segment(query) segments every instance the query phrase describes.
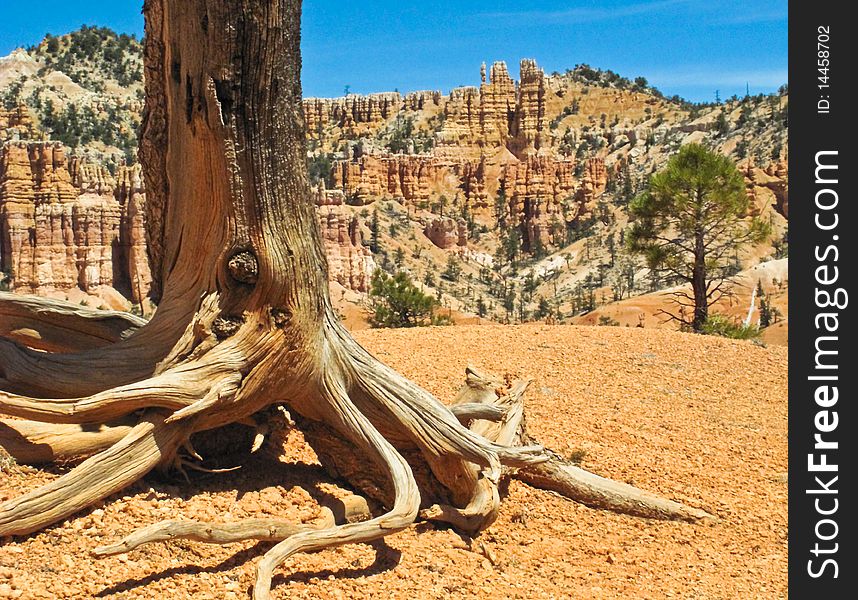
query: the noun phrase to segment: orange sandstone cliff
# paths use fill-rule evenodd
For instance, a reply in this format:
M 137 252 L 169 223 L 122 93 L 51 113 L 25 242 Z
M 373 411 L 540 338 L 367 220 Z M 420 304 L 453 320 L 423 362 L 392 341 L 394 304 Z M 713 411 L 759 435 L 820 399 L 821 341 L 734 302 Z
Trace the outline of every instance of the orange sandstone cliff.
M 145 238 L 142 234 L 142 204 L 145 200 L 139 181 L 139 168 L 119 167 L 116 179 L 102 166 L 94 165 L 75 157 L 67 160 L 63 146 L 56 142 L 35 142 L 11 141 L 0 147 L 0 266 L 14 289 L 30 293 L 41 294 L 75 288 L 90 292 L 102 286 L 113 287 L 136 302 L 148 292 L 150 277 L 145 256 Z

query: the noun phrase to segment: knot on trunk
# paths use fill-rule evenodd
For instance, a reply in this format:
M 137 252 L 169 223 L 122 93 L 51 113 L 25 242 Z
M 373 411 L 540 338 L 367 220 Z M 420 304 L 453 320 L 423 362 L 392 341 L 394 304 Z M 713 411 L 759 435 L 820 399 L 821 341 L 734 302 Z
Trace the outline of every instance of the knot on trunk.
M 282 328 L 286 326 L 292 317 L 292 313 L 288 309 L 282 308 L 271 308 L 271 316 L 275 324 L 278 328 Z
M 250 285 L 254 285 L 258 279 L 258 263 L 257 259 L 253 253 L 245 250 L 235 254 L 228 260 L 228 270 L 230 274 L 236 281 Z
M 236 334 L 245 321 L 242 317 L 230 316 L 216 318 L 212 324 L 212 331 L 216 337 L 220 340 L 228 338 Z

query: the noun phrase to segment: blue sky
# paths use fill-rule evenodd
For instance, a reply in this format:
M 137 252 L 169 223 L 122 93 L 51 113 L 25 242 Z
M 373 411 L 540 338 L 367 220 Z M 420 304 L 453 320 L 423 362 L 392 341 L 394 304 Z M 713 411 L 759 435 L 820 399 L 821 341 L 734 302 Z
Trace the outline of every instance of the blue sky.
M 642 75 L 668 95 L 678 94 L 691 100 L 713 100 L 716 88 L 723 98 L 744 94 L 747 83 L 752 93 L 773 91 L 787 80 L 787 0 L 624 0 L 590 1 L 480 0 L 460 1 L 440 0 L 411 7 L 400 0 L 365 0 L 347 3 L 333 0 L 304 0 L 304 95 L 340 96 L 347 84 L 353 94 L 393 90 L 442 89 L 479 83 L 479 63 L 506 59 L 515 77 L 519 58 L 534 57 L 547 72 L 564 70 L 582 62 L 632 78 Z M 83 23 L 107 26 L 128 33 L 142 34 L 141 0 L 78 2 L 43 0 L 35 4 L 10 0 L 0 0 L 0 56 L 19 46 L 35 43 L 47 32 L 57 34 L 73 30 Z

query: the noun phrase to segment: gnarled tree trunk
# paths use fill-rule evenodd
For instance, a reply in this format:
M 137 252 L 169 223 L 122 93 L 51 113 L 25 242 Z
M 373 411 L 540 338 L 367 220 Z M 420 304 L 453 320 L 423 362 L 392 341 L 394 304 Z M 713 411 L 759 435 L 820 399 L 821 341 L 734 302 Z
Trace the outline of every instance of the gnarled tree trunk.
M 260 560 L 254 598 L 267 598 L 273 570 L 292 554 L 344 543 L 368 541 L 408 527 L 417 517 L 442 520 L 473 533 L 485 528 L 497 517 L 500 478 L 512 475 L 595 505 L 646 516 L 692 520 L 709 515 L 573 469 L 554 454 L 530 442 L 523 427 L 522 383 L 505 391 L 502 383 L 472 372 L 458 404 L 450 408 L 376 360 L 350 337 L 334 314 L 328 294 L 325 259 L 309 193 L 300 88 L 300 0 L 146 0 L 146 105 L 141 148 L 149 200 L 147 226 L 158 310 L 148 324 L 115 320 L 108 328 L 93 311 L 77 311 L 36 301 L 11 307 L 12 299 L 0 296 L 0 317 L 8 320 L 0 332 L 21 332 L 11 319 L 36 329 L 45 323 L 81 333 L 65 353 L 48 354 L 23 345 L 24 337 L 0 342 L 0 411 L 18 418 L 1 424 L 0 443 L 27 459 L 28 441 L 53 435 L 52 451 L 29 460 L 60 457 L 65 436 L 73 437 L 76 455 L 93 455 L 55 482 L 0 506 L 0 536 L 28 534 L 64 518 L 135 481 L 156 466 L 182 466 L 190 436 L 242 421 L 275 403 L 288 406 L 324 464 L 381 500 L 387 512 L 364 521 L 301 526 L 261 520 L 216 525 L 172 521 L 147 528 L 96 554 L 124 552 L 143 543 L 183 537 L 221 544 L 248 538 L 281 541 Z M 80 424 L 107 424 L 97 436 L 84 437 Z M 65 427 L 50 435 L 32 422 L 60 423 Z M 355 462 L 355 456 L 370 457 L 376 469 Z

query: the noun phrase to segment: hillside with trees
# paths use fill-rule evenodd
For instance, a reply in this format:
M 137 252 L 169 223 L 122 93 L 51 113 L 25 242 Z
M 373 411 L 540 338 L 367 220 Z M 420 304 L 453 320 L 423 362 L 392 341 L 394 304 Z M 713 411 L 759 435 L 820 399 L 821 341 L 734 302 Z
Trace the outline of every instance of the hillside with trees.
M 84 26 L 78 30 L 61 36 L 46 35 L 40 44 L 15 52 L 0 63 L 0 105 L 8 111 L 26 105 L 45 138 L 60 141 L 75 152 L 93 157 L 113 167 L 121 162 L 136 162 L 137 137 L 143 106 L 143 70 L 141 42 L 134 35 L 118 34 L 107 28 Z
M 651 265 L 628 249 L 631 202 L 648 188 L 649 180 L 685 144 L 696 143 L 726 157 L 740 168 L 749 200 L 747 217 L 765 221 L 771 235 L 729 255 L 723 271 L 730 277 L 763 261 L 786 256 L 788 97 L 786 85 L 778 93 L 721 99 L 713 89 L 713 102 L 693 103 L 664 95 L 641 76 L 630 78 L 581 64 L 562 72 L 543 74 L 533 61 L 522 61 L 521 81 L 514 81 L 501 62 L 482 70 L 482 85 L 444 92 L 389 93 L 303 101 L 308 127 L 308 165 L 320 208 L 356 219 L 374 262 L 391 276 L 403 271 L 411 282 L 453 316 L 475 316 L 501 322 L 576 319 L 610 303 L 680 285 L 682 279 Z M 134 38 L 90 26 L 66 35 L 46 37 L 40 44 L 0 60 L 0 100 L 7 109 L 22 106 L 32 114 L 41 137 L 63 141 L 72 155 L 85 155 L 111 167 L 136 161 L 136 135 L 140 123 L 143 97 L 141 43 Z M 365 297 L 351 298 L 350 303 L 364 304 Z

